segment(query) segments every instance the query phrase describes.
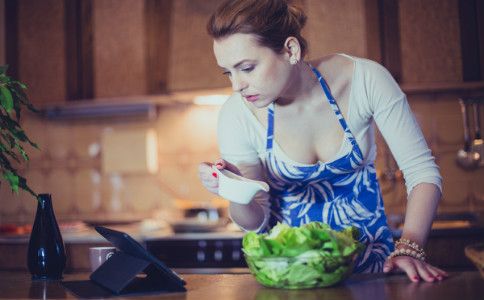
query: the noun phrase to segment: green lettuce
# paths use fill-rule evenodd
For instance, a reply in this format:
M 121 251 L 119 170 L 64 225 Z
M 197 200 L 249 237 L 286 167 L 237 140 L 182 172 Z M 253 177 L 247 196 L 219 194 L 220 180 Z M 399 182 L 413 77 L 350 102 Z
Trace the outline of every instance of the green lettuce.
M 250 269 L 260 283 L 266 286 L 275 287 L 293 288 L 318 287 L 334 285 L 346 277 L 352 270 L 356 255 L 363 249 L 363 245 L 357 241 L 359 234 L 357 227 L 348 227 L 341 231 L 332 230 L 329 225 L 319 222 L 313 222 L 299 227 L 291 227 L 286 224 L 279 223 L 266 234 L 247 233 L 243 239 L 243 251 Z

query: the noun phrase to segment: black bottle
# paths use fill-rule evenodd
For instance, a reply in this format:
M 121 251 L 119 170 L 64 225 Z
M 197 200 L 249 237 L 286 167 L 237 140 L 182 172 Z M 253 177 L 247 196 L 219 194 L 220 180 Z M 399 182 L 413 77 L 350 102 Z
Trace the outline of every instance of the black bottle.
M 61 279 L 66 263 L 66 257 L 64 245 L 60 230 L 55 217 L 50 194 L 39 194 L 37 210 L 30 238 L 27 257 L 29 270 L 32 275 L 32 279 Z

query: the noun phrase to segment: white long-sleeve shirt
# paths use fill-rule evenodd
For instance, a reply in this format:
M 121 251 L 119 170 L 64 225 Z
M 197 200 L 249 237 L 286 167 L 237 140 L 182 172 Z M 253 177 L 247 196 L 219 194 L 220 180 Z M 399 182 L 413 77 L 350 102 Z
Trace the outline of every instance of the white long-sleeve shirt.
M 390 149 L 399 167 L 403 173 L 408 195 L 417 184 L 426 182 L 434 184 L 441 190 L 442 179 L 437 166 L 420 128 L 410 108 L 405 95 L 387 70 L 377 63 L 369 60 L 344 55 L 354 61 L 354 69 L 346 121 L 362 152 L 366 163 L 374 163 L 376 156 L 376 148 L 373 121 L 378 127 Z M 221 155 L 223 159 L 238 166 L 242 174 L 246 177 L 261 180 L 265 180 L 263 164 L 265 164 L 267 124 L 261 124 L 239 93 L 234 93 L 226 102 L 220 111 L 218 123 L 218 142 Z M 260 193 L 254 200 L 260 203 L 264 209 L 266 216 L 263 226 L 267 221 L 269 210 L 268 195 Z M 292 164 L 299 164 L 287 157 L 275 141 L 274 146 L 274 152 L 279 158 Z M 350 145 L 345 139 L 335 159 L 344 156 L 350 149 Z

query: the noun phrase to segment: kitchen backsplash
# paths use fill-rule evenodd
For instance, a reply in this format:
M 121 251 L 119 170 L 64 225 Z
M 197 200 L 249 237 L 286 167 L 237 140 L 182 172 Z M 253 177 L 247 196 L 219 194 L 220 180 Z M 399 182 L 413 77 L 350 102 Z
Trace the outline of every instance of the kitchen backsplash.
M 52 193 L 58 218 L 65 221 L 72 220 L 107 218 L 130 218 L 149 217 L 157 214 L 172 215 L 177 212 L 177 199 L 186 200 L 203 205 L 221 201 L 205 190 L 198 179 L 197 166 L 201 161 L 212 161 L 219 157 L 216 142 L 216 124 L 219 106 L 174 106 L 160 107 L 157 117 L 153 120 L 145 119 L 70 120 L 62 121 L 31 117 L 25 119 L 24 125 L 27 132 L 39 145 L 40 151 L 33 149 L 29 152 L 31 161 L 23 173 L 37 192 Z M 484 168 L 470 172 L 458 168 L 455 163 L 456 154 L 463 141 L 462 123 L 457 100 L 454 96 L 431 97 L 411 96 L 410 103 L 441 169 L 444 180 L 444 195 L 440 208 L 440 212 L 483 211 L 484 205 Z M 157 135 L 158 171 L 154 174 L 147 172 L 107 173 L 103 171 L 103 135 L 110 132 L 142 132 L 154 129 Z M 377 167 L 388 213 L 399 213 L 405 210 L 406 192 L 402 178 L 381 136 L 377 134 L 378 148 Z M 13 196 L 6 184 L 2 184 L 0 191 L 0 222 L 30 222 L 35 212 L 36 202 L 31 196 L 23 192 Z M 137 147 L 128 141 L 123 147 Z
M 211 161 L 217 158 L 216 137 L 216 119 L 219 107 L 213 106 L 200 106 L 184 107 L 174 106 L 160 109 L 157 118 L 153 120 L 119 119 L 103 120 L 95 119 L 91 120 L 54 121 L 33 117 L 26 118 L 24 124 L 25 130 L 39 146 L 41 150 L 30 149 L 31 162 L 23 173 L 36 192 L 51 193 L 54 201 L 57 217 L 62 220 L 71 220 L 89 218 L 118 218 L 145 217 L 160 209 L 165 211 L 174 209 L 174 199 L 188 199 L 208 205 L 215 197 L 202 187 L 197 178 L 197 164 L 202 161 Z M 128 172 L 121 174 L 103 172 L 102 163 L 103 150 L 101 146 L 103 135 L 107 132 L 145 131 L 155 129 L 158 136 L 158 157 L 159 171 L 154 175 L 147 172 Z M 0 192 L 1 204 L 1 222 L 30 222 L 36 207 L 36 202 L 28 193 L 20 192 L 18 196 L 11 193 L 6 184 L 2 184 Z M 137 146 L 128 142 L 123 147 L 132 148 Z

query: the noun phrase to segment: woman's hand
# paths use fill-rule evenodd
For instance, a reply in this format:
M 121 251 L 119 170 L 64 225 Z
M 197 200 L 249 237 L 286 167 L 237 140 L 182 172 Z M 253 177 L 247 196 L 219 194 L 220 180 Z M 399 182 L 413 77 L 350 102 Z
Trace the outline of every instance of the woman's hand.
M 393 270 L 399 269 L 404 271 L 412 282 L 418 282 L 422 279 L 427 282 L 431 282 L 440 281 L 447 277 L 448 277 L 448 273 L 421 260 L 408 256 L 395 256 L 397 257 L 390 258 L 385 262 L 383 270 L 386 273 L 390 272 Z
M 236 174 L 241 175 L 240 170 L 234 165 L 222 159 L 217 159 L 214 163 L 206 162 L 199 164 L 199 176 L 203 185 L 211 192 L 218 195 L 218 182 L 217 173 L 213 169 L 214 164 L 218 170 L 222 169 L 226 169 Z

